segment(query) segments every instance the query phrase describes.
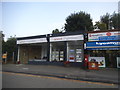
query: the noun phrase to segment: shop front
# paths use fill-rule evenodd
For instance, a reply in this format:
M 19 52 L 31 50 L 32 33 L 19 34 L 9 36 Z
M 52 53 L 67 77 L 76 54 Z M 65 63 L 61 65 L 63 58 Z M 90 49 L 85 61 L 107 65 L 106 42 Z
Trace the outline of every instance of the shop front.
M 111 31 L 95 32 L 89 32 L 88 35 L 88 42 L 86 42 L 86 49 L 89 55 L 89 61 L 94 60 L 96 60 L 98 63 L 100 68 L 101 67 L 110 67 L 119 68 L 120 66 L 119 67 L 120 63 L 119 64 L 120 60 L 120 31 L 118 30 L 109 30 Z
M 18 55 L 17 62 L 23 63 L 24 64 L 32 62 L 33 63 L 34 62 L 47 61 L 47 40 L 45 36 L 40 37 L 42 36 L 37 37 L 39 36 L 35 36 L 33 37 L 29 37 L 21 38 L 17 38 L 18 51 Z
M 74 63 L 81 63 L 84 59 L 84 36 L 80 32 L 76 34 L 70 33 L 71 34 L 62 33 L 61 35 L 55 34 L 42 35 L 38 36 L 25 37 L 21 38 L 17 38 L 18 52 L 18 56 L 17 61 L 24 64 L 26 63 L 35 64 L 58 64 L 63 65 L 64 62 L 67 61 Z
M 84 58 L 84 49 L 83 44 L 84 46 L 84 41 L 83 41 L 84 39 L 82 34 L 78 34 L 80 35 L 66 35 L 62 36 L 50 37 L 50 61 L 65 62 L 63 61 L 76 62 L 82 62 Z

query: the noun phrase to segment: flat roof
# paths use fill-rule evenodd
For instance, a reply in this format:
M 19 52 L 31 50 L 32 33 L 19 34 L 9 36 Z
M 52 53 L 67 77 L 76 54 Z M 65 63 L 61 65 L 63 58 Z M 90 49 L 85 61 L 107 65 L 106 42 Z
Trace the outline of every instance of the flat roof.
M 77 31 L 79 32 L 68 32 L 60 33 L 52 34 L 40 35 L 33 36 L 21 37 L 17 37 L 17 40 L 22 40 L 29 39 L 42 38 L 46 38 L 47 36 L 52 37 L 62 36 L 75 35 L 84 34 L 84 32 L 83 32 Z

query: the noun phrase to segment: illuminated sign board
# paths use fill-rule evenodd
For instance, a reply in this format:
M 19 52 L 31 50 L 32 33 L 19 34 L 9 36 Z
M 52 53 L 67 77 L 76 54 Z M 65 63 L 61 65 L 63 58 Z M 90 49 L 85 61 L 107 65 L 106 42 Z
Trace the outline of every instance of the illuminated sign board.
M 108 41 L 110 42 L 107 41 L 105 42 L 87 42 L 86 45 L 86 49 L 91 50 L 120 50 L 120 41 Z
M 71 35 L 67 36 L 62 36 L 54 37 L 50 37 L 50 42 L 65 41 L 71 41 L 80 40 L 84 40 L 83 35 Z
M 120 40 L 120 31 L 110 31 L 112 32 L 107 32 L 93 33 L 88 33 L 88 41 L 100 41 L 113 40 Z
M 36 38 L 34 39 L 29 39 L 21 40 L 17 40 L 17 44 L 27 44 L 36 43 L 40 43 L 47 42 L 47 39 L 45 38 Z

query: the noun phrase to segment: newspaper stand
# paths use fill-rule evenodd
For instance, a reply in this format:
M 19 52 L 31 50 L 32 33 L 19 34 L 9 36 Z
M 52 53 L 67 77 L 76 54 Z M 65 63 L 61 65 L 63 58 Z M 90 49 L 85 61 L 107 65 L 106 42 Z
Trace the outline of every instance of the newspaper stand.
M 99 69 L 98 66 L 98 62 L 88 62 L 88 69 L 93 70 L 98 70 Z

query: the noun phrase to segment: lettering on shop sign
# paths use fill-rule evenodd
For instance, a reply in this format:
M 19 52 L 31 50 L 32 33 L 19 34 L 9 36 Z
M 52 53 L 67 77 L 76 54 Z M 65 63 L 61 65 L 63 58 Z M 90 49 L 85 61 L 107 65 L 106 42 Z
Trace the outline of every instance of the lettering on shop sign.
M 71 36 L 66 36 L 54 37 L 50 37 L 50 42 L 63 41 L 69 41 L 80 40 L 84 40 L 83 35 L 69 35 Z
M 62 38 L 54 38 L 54 40 L 62 40 Z
M 120 42 L 96 42 L 96 45 L 111 45 L 109 44 L 116 45 L 120 45 Z
M 108 41 L 104 42 L 87 42 L 86 45 L 86 49 L 93 50 L 120 50 L 120 41 L 112 41 L 106 42 Z
M 47 42 L 47 39 L 45 38 L 37 38 L 35 39 L 29 39 L 21 40 L 17 40 L 17 44 L 27 44 L 36 43 L 40 43 Z
M 107 32 L 93 33 L 88 33 L 88 41 L 98 41 L 111 40 L 120 40 L 120 31 L 110 31 L 112 32 Z

